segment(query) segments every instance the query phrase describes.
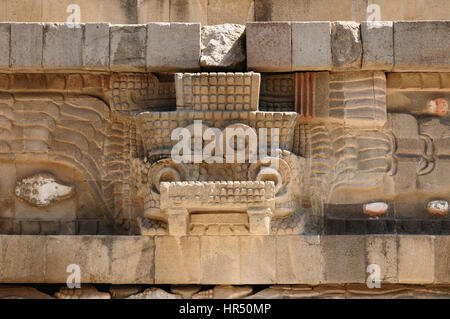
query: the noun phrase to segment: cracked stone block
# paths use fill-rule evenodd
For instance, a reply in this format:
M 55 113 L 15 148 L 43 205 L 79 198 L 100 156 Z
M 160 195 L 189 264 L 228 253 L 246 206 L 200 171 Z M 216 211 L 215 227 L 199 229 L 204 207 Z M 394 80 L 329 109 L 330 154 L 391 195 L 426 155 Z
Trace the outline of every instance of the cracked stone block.
M 339 22 L 333 22 L 331 26 L 331 48 L 333 65 L 334 69 L 342 71 L 343 70 L 357 70 L 361 68 L 362 54 L 363 50 L 362 45 L 360 31 L 360 24 L 356 22 L 337 21 Z
M 200 62 L 201 68 L 207 70 L 222 70 L 235 71 L 244 70 L 246 61 L 245 42 L 245 26 L 237 24 L 220 24 L 222 25 L 204 26 L 202 28 L 201 40 L 202 44 Z

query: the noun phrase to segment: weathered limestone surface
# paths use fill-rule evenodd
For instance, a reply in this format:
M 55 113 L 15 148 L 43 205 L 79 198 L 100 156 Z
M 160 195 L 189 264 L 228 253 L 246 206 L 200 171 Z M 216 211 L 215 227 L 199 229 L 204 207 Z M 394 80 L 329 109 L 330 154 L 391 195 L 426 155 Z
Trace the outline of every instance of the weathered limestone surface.
M 193 70 L 199 70 L 200 48 L 200 24 L 196 23 L 149 23 L 147 27 L 146 65 L 148 70 L 153 71 Z
M 82 67 L 82 51 L 83 29 L 79 26 L 72 26 L 65 24 L 52 23 L 54 24 L 46 24 L 44 32 L 43 57 L 42 64 L 43 62 L 43 67 Z
M 435 255 L 434 247 L 435 243 L 435 237 L 424 238 L 412 236 L 400 236 L 398 244 L 398 280 L 402 283 L 417 283 L 428 284 L 434 282 L 435 268 L 433 255 Z
M 10 47 L 9 42 L 10 44 L 10 24 L 6 23 L 0 23 L 0 67 L 9 67 Z
M 355 22 L 345 22 L 341 21 L 332 23 L 331 30 L 331 48 L 333 65 L 336 70 L 351 70 L 360 69 L 362 57 L 362 46 L 360 30 L 360 24 Z
M 43 283 L 65 283 L 70 273 L 67 272 L 67 267 L 72 264 L 80 266 L 82 283 L 112 283 L 116 284 L 139 283 L 154 283 L 154 242 L 153 237 L 115 236 L 1 236 L 2 255 L 0 261 L 0 283 Z
M 394 70 L 397 71 L 405 70 L 412 71 L 439 71 L 441 72 L 450 70 L 450 56 L 448 53 L 450 49 L 450 21 L 421 21 L 419 22 L 394 22 L 394 59 L 395 63 Z
M 68 275 L 66 269 L 69 264 L 78 264 L 81 268 L 81 283 L 146 284 L 309 284 L 365 283 L 368 276 L 365 269 L 371 264 L 379 264 L 381 271 L 381 284 L 396 283 L 413 284 L 448 284 L 448 236 L 404 235 L 375 236 L 371 235 L 337 236 L 193 236 L 182 237 L 162 236 L 59 236 L 2 236 L 0 238 L 1 257 L 0 262 L 0 282 L 5 283 L 65 283 Z
M 246 23 L 246 39 L 247 61 L 247 68 L 250 70 L 265 72 L 284 71 L 289 71 L 292 69 L 291 52 L 291 24 L 288 22 L 268 22 L 264 23 Z
M 448 31 L 448 21 L 391 22 L 387 21 L 358 23 L 349 21 L 325 22 L 250 22 L 245 28 L 241 25 L 228 24 L 213 26 L 204 25 L 201 33 L 199 23 L 154 23 L 135 25 L 110 25 L 106 23 L 69 24 L 57 23 L 2 23 L 2 49 L 0 53 L 1 69 L 23 72 L 50 69 L 73 71 L 75 69 L 93 70 L 154 71 L 167 72 L 204 69 L 208 70 L 239 71 L 252 70 L 266 72 L 309 71 L 331 70 L 340 71 L 372 70 L 395 71 L 448 71 L 450 63 L 447 56 Z
M 376 18 L 377 9 L 370 5 L 379 5 L 380 18 L 385 21 L 416 20 L 449 20 L 450 7 L 446 0 L 433 0 L 430 5 L 423 5 L 423 0 L 379 0 L 375 1 L 357 0 L 318 0 L 314 1 L 306 0 L 200 0 L 184 1 L 178 0 L 110 0 L 106 2 L 99 0 L 79 0 L 75 3 L 80 7 L 80 22 L 109 22 L 117 24 L 123 24 L 157 22 L 200 22 L 204 25 L 212 25 L 226 23 L 238 23 L 243 24 L 249 21 L 312 21 L 352 20 L 361 21 Z M 68 7 L 72 2 L 68 0 L 56 2 L 50 1 L 3 0 L 0 15 L 0 21 L 41 22 L 65 22 L 69 19 L 73 19 L 74 9 Z
M 40 68 L 42 64 L 43 36 L 44 29 L 43 24 L 19 23 L 11 23 L 11 52 L 10 63 L 12 68 L 29 67 Z
M 363 52 L 362 69 L 381 70 L 385 70 L 389 71 L 393 68 L 394 60 L 394 47 L 393 26 L 393 22 L 384 21 L 380 22 L 361 22 L 361 35 L 363 47 Z
M 292 70 L 330 70 L 332 66 L 331 51 L 331 22 L 292 22 Z
M 221 24 L 223 25 L 207 26 L 203 26 L 201 37 L 202 45 L 200 61 L 200 66 L 206 70 L 216 70 L 225 69 L 230 71 L 237 70 L 241 70 L 245 69 L 246 58 L 245 43 L 245 26 L 236 24 Z
M 83 59 L 83 65 L 86 67 L 101 67 L 105 68 L 109 67 L 109 49 L 110 43 L 109 28 L 109 24 L 105 23 L 87 23 L 84 28 Z
M 146 29 L 145 25 L 119 25 L 110 27 L 110 65 L 111 69 L 118 70 L 124 69 L 131 70 L 144 70 L 146 63 Z

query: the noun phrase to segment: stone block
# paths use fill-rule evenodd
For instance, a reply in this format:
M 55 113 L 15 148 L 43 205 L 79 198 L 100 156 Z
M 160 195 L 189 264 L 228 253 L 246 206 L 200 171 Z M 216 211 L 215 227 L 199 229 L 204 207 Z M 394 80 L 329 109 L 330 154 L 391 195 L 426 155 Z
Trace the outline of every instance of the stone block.
M 45 265 L 45 283 L 65 283 L 70 273 L 67 272 L 67 267 L 72 264 L 80 266 L 81 279 L 81 283 L 106 283 L 110 282 L 111 268 L 111 237 L 89 236 L 50 236 L 41 238 L 47 238 Z
M 2 236 L 2 246 L 0 264 L 0 282 L 5 283 L 39 283 L 44 282 L 45 267 L 44 263 L 45 259 L 45 237 L 35 236 L 25 236 Z
M 155 249 L 153 237 L 147 236 L 112 236 L 111 276 L 112 280 L 116 284 L 139 283 L 146 284 L 152 284 L 154 281 L 154 257 Z
M 394 59 L 395 63 L 394 68 L 395 71 L 407 70 L 408 71 L 437 71 L 441 72 L 450 70 L 450 56 L 448 53 L 450 49 L 450 21 L 418 21 L 412 22 L 400 21 L 394 23 Z
M 147 26 L 147 45 L 146 50 L 147 54 L 146 61 L 147 69 L 151 71 L 167 71 L 190 70 L 198 70 L 200 57 L 200 24 L 196 23 L 149 23 Z
M 277 274 L 277 284 L 308 284 L 315 285 L 321 283 L 323 274 L 322 269 L 323 264 L 321 251 L 320 236 L 277 236 L 277 258 L 276 262 Z
M 3 68 L 7 68 L 9 67 L 10 57 L 10 23 L 0 23 L 0 67 Z
M 393 22 L 389 21 L 375 21 L 371 22 L 361 22 L 361 34 L 363 49 L 362 69 L 373 70 L 389 70 L 393 69 L 394 59 L 393 26 Z
M 200 65 L 202 69 L 215 71 L 220 70 L 234 71 L 245 70 L 246 63 L 245 40 L 245 26 L 237 24 L 220 24 L 222 25 L 203 26 L 201 30 L 201 50 Z
M 45 235 L 59 235 L 59 230 L 60 228 L 59 221 L 40 221 L 40 234 Z
M 11 67 L 16 68 L 27 67 L 38 68 L 42 68 L 43 40 L 43 32 L 44 28 L 42 23 L 12 23 L 11 26 L 11 58 L 10 56 Z
M 43 63 L 43 67 L 49 68 L 53 67 L 57 68 L 78 67 L 82 66 L 82 49 L 83 27 L 80 25 L 71 25 L 60 23 L 47 23 L 44 28 Z
M 247 60 L 247 67 L 249 70 L 270 72 L 287 71 L 291 71 L 292 67 L 292 62 L 291 58 L 292 54 L 291 49 L 291 26 L 290 22 L 255 22 L 246 24 L 246 38 Z
M 113 70 L 142 70 L 145 68 L 146 40 L 146 29 L 145 25 L 114 25 L 110 27 L 110 68 Z
M 311 70 L 331 70 L 332 65 L 331 52 L 331 22 L 292 22 L 292 71 Z
M 389 235 L 375 236 L 365 236 L 366 262 L 366 267 L 371 264 L 375 264 L 379 266 L 381 271 L 381 284 L 386 283 L 398 283 L 397 262 L 397 237 L 394 235 Z
M 38 221 L 21 221 L 21 233 L 25 235 L 39 235 L 40 233 L 40 222 Z
M 98 221 L 96 220 L 78 220 L 77 225 L 78 223 L 78 227 L 77 234 L 80 235 L 96 235 L 98 231 Z
M 362 47 L 360 31 L 360 24 L 356 22 L 344 21 L 338 21 L 331 24 L 331 47 L 333 66 L 335 70 L 357 70 L 361 68 L 362 52 Z
M 435 267 L 434 284 L 449 284 L 450 282 L 450 236 L 436 236 L 434 244 Z
M 86 67 L 98 67 L 100 68 L 109 67 L 109 43 L 110 39 L 109 32 L 109 23 L 87 23 L 84 30 L 83 57 L 83 65 Z
M 205 236 L 201 238 L 201 284 L 240 284 L 240 272 L 241 268 L 240 257 L 240 253 L 239 236 L 228 237 L 225 241 L 223 236 Z
M 400 283 L 428 284 L 434 282 L 434 251 L 433 247 L 434 243 L 434 236 L 423 236 L 403 235 L 399 235 L 398 240 L 398 274 Z
M 240 272 L 240 282 L 243 284 L 272 284 L 277 283 L 276 274 L 277 257 L 276 250 L 276 237 L 272 236 L 242 236 L 239 238 L 240 256 L 241 267 Z
M 192 236 L 186 237 L 158 236 L 155 239 L 155 283 L 160 284 L 167 284 L 165 283 L 178 284 L 198 283 L 201 281 L 200 246 L 200 238 Z
M 345 235 L 338 236 L 325 236 L 321 238 L 322 252 L 324 260 L 324 282 L 329 283 L 364 283 L 366 279 L 365 248 L 364 240 L 362 240 L 360 235 L 349 236 Z

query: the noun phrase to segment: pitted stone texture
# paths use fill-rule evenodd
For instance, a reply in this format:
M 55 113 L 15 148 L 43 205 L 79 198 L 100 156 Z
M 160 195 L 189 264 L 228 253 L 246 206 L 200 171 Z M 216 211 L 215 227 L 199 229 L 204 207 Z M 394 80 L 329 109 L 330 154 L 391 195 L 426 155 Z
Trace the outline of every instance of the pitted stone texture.
M 356 22 L 339 21 L 333 23 L 331 29 L 331 44 L 332 58 L 334 69 L 341 71 L 344 70 L 351 70 L 360 69 L 362 56 L 362 46 L 360 32 L 360 25 Z
M 63 68 L 78 67 L 82 66 L 82 48 L 83 26 L 79 25 L 72 25 L 60 23 L 50 23 L 45 25 L 44 32 L 43 59 L 43 66 L 48 67 Z
M 331 51 L 331 22 L 292 22 L 292 71 L 309 70 L 330 70 L 332 66 Z
M 282 71 L 291 71 L 292 67 L 292 63 L 291 58 L 292 54 L 291 49 L 291 24 L 288 22 L 256 22 L 254 23 L 247 23 L 246 28 L 247 67 L 249 70 L 273 72 Z
M 155 282 L 158 283 L 186 284 L 193 283 L 199 283 L 201 279 L 200 248 L 200 238 L 193 236 L 176 238 L 171 236 L 159 236 L 155 238 L 156 251 L 155 249 Z
M 11 28 L 9 23 L 0 23 L 0 67 L 4 67 L 8 68 L 9 66 L 10 54 L 10 28 Z
M 45 267 L 45 282 L 50 283 L 65 283 L 67 279 L 66 267 L 70 264 L 76 264 L 80 266 L 81 270 L 81 283 L 108 283 L 119 284 L 140 283 L 150 284 L 154 282 L 154 242 L 152 237 L 120 236 L 43 236 L 46 240 L 46 248 Z M 42 277 L 38 280 L 32 282 L 43 282 Z
M 83 51 L 83 65 L 86 67 L 109 67 L 109 43 L 110 39 L 109 32 L 109 28 L 110 28 L 108 23 L 87 23 L 85 26 L 84 42 Z
M 151 71 L 165 71 L 198 70 L 200 57 L 200 24 L 196 23 L 149 23 L 147 26 L 147 41 L 146 54 L 147 52 L 146 63 L 147 69 Z
M 395 63 L 394 70 L 399 71 L 403 70 L 408 71 L 450 71 L 450 21 L 418 21 L 414 22 L 394 22 L 394 56 Z
M 387 235 L 383 235 L 377 236 L 373 236 L 366 236 L 365 244 L 366 254 L 366 262 L 367 266 L 371 264 L 375 264 L 380 266 L 381 273 L 381 277 L 380 279 L 382 283 L 398 283 L 398 270 L 397 265 L 398 249 L 397 240 L 396 236 Z
M 434 244 L 435 264 L 435 274 L 434 283 L 450 283 L 450 236 L 436 236 Z
M 124 69 L 128 70 L 132 69 L 143 70 L 145 67 L 146 29 L 145 25 L 115 25 L 110 27 L 110 68 L 114 70 L 119 70 Z
M 324 282 L 331 283 L 363 283 L 366 279 L 365 250 L 364 239 L 357 235 L 355 236 L 324 236 L 321 241 L 323 258 L 324 258 Z
M 202 27 L 201 40 L 202 43 L 201 50 L 200 66 L 206 70 L 223 70 L 236 71 L 245 69 L 246 56 L 245 47 L 245 26 L 237 24 L 223 24 L 221 25 L 206 26 Z
M 323 263 L 320 239 L 320 236 L 277 236 L 277 256 L 276 260 L 277 276 L 277 284 L 294 284 L 298 283 L 313 284 L 319 284 L 323 279 Z
M 11 23 L 11 55 L 10 60 L 12 68 L 29 67 L 40 68 L 42 65 L 43 41 L 43 32 L 44 28 L 42 23 Z
M 393 22 L 385 21 L 375 21 L 371 22 L 361 22 L 361 34 L 363 49 L 363 54 L 362 69 L 373 70 L 391 70 L 394 63 L 394 53 L 393 30 Z
M 434 264 L 435 260 L 434 244 L 435 236 L 426 237 L 410 236 L 406 235 L 404 236 L 399 236 L 398 247 L 398 270 L 399 282 L 404 283 L 426 284 L 433 283 L 434 279 L 434 274 L 435 268 Z

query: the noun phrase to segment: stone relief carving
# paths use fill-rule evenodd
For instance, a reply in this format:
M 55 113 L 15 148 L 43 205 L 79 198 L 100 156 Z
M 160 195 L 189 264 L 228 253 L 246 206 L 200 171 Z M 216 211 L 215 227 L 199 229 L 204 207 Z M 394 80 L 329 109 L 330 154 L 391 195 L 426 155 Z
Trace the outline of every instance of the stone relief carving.
M 259 73 L 187 73 L 183 74 L 115 73 L 111 75 L 79 74 L 0 74 L 0 81 L 0 154 L 4 163 L 15 168 L 8 173 L 9 190 L 2 191 L 1 219 L 22 223 L 21 230 L 44 209 L 56 220 L 69 220 L 73 222 L 70 233 L 94 233 L 105 232 L 182 235 L 269 234 L 313 233 L 322 231 L 324 219 L 339 216 L 337 206 L 358 206 L 358 213 L 344 212 L 341 218 L 407 218 L 411 205 L 421 205 L 422 218 L 447 218 L 450 184 L 443 177 L 450 167 L 448 104 L 448 81 L 445 74 L 388 74 L 386 83 L 385 73 L 364 71 L 336 73 L 320 72 L 262 75 L 261 92 Z M 173 160 L 172 151 L 179 141 L 172 137 L 176 128 L 185 128 L 190 132 L 192 154 L 212 145 L 212 158 L 180 162 Z M 251 136 L 266 144 L 267 157 L 253 160 Z M 228 143 L 234 151 L 245 150 L 244 162 L 231 161 L 218 151 L 227 149 Z M 34 216 L 19 202 L 13 206 L 11 194 L 35 206 Z M 248 134 L 242 139 L 228 134 L 228 129 L 239 129 Z M 203 135 L 212 130 L 216 139 L 211 145 Z M 196 142 L 196 124 L 201 120 L 200 139 Z M 396 211 L 393 217 L 390 206 Z
M 50 174 L 45 174 L 41 173 L 21 180 L 16 184 L 15 195 L 25 200 L 31 204 L 39 206 L 48 206 L 55 200 L 61 200 L 72 196 L 74 192 L 74 188 L 71 186 L 61 184 L 54 180 L 56 179 Z

